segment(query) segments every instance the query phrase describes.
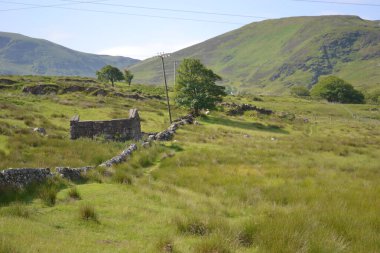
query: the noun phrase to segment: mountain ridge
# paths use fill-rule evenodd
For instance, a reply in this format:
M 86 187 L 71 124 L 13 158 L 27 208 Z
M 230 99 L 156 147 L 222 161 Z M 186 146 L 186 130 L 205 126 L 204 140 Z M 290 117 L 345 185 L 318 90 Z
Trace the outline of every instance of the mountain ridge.
M 179 61 L 184 58 L 199 58 L 202 62 L 224 78 L 223 84 L 235 90 L 246 91 L 268 94 L 280 94 L 288 92 L 289 87 L 301 85 L 311 88 L 323 75 L 336 75 L 345 79 L 361 89 L 373 89 L 380 86 L 380 72 L 377 65 L 380 58 L 380 27 L 378 22 L 364 20 L 356 16 L 307 16 L 265 20 L 260 22 L 255 22 L 171 54 L 171 59 L 167 58 L 167 65 L 172 65 L 174 61 Z M 157 59 L 152 58 L 133 65 L 131 69 L 135 74 L 135 81 L 144 83 L 157 84 L 162 83 L 161 78 L 160 65 Z M 173 83 L 173 75 L 169 69 L 169 83 Z
M 97 70 L 108 64 L 123 68 L 128 67 L 133 64 L 139 62 L 139 60 L 127 57 L 117 56 L 99 55 L 80 52 L 49 41 L 44 39 L 39 39 L 26 36 L 18 33 L 0 32 L 0 74 L 30 75 L 51 75 L 74 76 L 87 76 L 94 77 Z

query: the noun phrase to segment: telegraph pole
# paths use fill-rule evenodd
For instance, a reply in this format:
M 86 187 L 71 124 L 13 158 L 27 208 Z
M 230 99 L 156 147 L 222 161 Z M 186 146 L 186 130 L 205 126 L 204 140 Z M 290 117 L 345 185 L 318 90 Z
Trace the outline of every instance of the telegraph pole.
M 176 84 L 176 69 L 177 61 L 174 61 L 174 88 Z
M 162 62 L 163 75 L 165 87 L 166 95 L 167 104 L 169 116 L 170 121 L 170 125 L 172 123 L 172 119 L 170 106 L 169 99 L 167 83 L 166 76 L 164 60 L 164 58 L 171 56 L 168 54 L 166 54 L 162 52 L 163 53 L 158 53 L 158 57 L 160 57 Z

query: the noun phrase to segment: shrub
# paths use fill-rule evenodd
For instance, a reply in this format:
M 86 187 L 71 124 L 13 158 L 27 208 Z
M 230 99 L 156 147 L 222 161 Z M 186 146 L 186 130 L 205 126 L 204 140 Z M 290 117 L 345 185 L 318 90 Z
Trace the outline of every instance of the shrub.
M 368 103 L 375 104 L 379 104 L 380 102 L 380 89 L 378 90 L 376 90 L 370 93 L 367 93 L 365 97 L 366 97 L 366 102 Z
M 355 89 L 352 85 L 341 79 L 337 77 L 333 76 L 329 76 L 321 79 L 312 89 L 310 94 L 314 97 L 320 97 L 325 99 L 330 102 L 349 103 L 364 103 L 364 95 L 359 91 Z
M 306 87 L 302 86 L 295 86 L 297 87 L 292 87 L 290 91 L 290 93 L 292 96 L 299 97 L 306 97 L 310 96 L 310 92 Z
M 90 220 L 98 222 L 98 218 L 94 207 L 88 204 L 86 204 L 81 206 L 79 212 L 80 210 L 80 218 L 87 221 L 91 221 Z
M 77 199 L 77 200 L 81 199 L 80 193 L 79 192 L 76 187 L 72 187 L 68 192 L 68 196 L 73 199 Z

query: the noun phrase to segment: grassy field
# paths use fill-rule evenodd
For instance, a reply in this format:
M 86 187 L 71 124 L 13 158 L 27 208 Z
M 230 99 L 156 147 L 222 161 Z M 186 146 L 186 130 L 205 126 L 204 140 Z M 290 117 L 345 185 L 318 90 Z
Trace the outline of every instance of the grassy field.
M 0 252 L 239 252 L 380 252 L 380 113 L 378 105 L 343 105 L 282 97 L 261 97 L 262 101 L 253 101 L 252 97 L 227 97 L 226 102 L 249 103 L 275 111 L 275 115 L 265 116 L 249 111 L 240 116 L 227 116 L 223 108 L 199 119 L 200 124 L 182 127 L 171 142 L 153 144 L 149 149 L 140 148 L 128 162 L 113 168 L 111 176 L 105 176 L 103 170 L 95 170 L 85 182 L 76 184 L 56 179 L 53 189 L 57 192 L 55 203 L 47 202 L 43 193 L 50 185 L 41 186 L 32 192 L 21 194 L 3 203 L 0 209 Z M 0 91 L 0 136 L 0 167 L 69 166 L 96 165 L 120 152 L 127 144 L 108 142 L 102 139 L 69 141 L 69 118 L 78 112 L 82 119 L 107 119 L 127 116 L 127 109 L 137 107 L 140 111 L 143 131 L 158 131 L 167 127 L 164 101 L 152 99 L 137 101 L 123 98 L 91 96 L 80 93 L 39 96 L 21 94 L 19 89 Z M 148 87 L 124 87 L 120 83 L 116 89 L 126 92 L 138 89 L 142 94 L 152 92 Z M 29 127 L 46 127 L 47 137 L 32 132 Z M 175 117 L 185 114 L 180 108 L 174 108 Z

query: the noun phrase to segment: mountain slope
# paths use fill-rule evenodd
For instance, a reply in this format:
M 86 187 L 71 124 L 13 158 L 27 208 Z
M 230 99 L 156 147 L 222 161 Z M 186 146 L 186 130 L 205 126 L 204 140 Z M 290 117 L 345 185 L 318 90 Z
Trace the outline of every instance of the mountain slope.
M 28 74 L 43 75 L 87 76 L 95 76 L 95 72 L 105 65 L 110 64 L 120 68 L 124 68 L 138 62 L 139 60 L 126 57 L 107 56 L 84 53 L 72 50 L 46 40 L 32 38 L 17 34 L 0 32 L 0 74 L 19 74 L 24 75 Z
M 200 58 L 202 62 L 224 78 L 223 84 L 242 90 L 264 93 L 279 94 L 287 92 L 289 87 L 295 85 L 304 85 L 310 87 L 317 82 L 320 76 L 333 74 L 345 79 L 361 89 L 372 89 L 380 86 L 380 26 L 378 21 L 367 21 L 354 16 L 321 16 L 317 17 L 299 17 L 268 20 L 251 24 L 174 53 L 166 61 L 169 68 L 169 83 L 173 83 L 173 61 L 189 57 Z M 131 69 L 135 73 L 135 81 L 154 84 L 162 83 L 160 59 L 151 58 L 134 65 Z

